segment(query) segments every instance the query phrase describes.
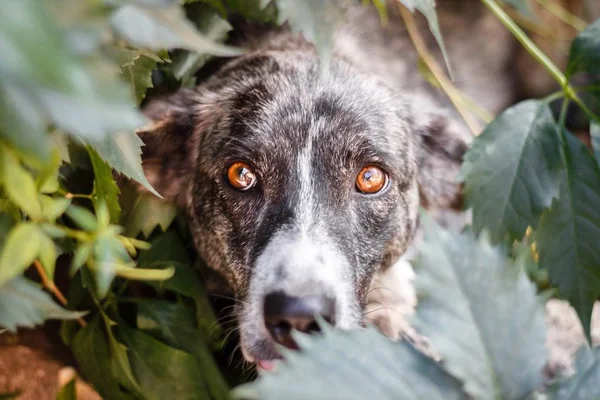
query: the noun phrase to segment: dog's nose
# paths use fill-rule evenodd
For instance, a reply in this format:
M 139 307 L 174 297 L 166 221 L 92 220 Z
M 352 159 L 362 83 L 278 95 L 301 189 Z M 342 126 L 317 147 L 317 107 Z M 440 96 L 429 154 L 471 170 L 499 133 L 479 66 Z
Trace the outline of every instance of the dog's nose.
M 286 347 L 293 349 L 298 349 L 291 335 L 291 331 L 294 329 L 304 333 L 311 333 L 320 331 L 319 326 L 314 316 L 319 315 L 328 323 L 333 324 L 335 316 L 335 303 L 333 299 L 325 296 L 319 296 L 297 297 L 289 296 L 282 292 L 275 292 L 265 296 L 264 309 L 264 316 L 267 329 L 276 342 Z

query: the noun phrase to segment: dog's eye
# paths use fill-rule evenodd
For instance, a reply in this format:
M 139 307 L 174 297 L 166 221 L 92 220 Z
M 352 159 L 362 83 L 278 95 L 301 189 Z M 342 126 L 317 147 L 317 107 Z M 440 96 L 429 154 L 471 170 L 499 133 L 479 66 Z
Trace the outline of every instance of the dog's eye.
M 356 179 L 356 186 L 359 191 L 366 194 L 372 194 L 377 193 L 384 189 L 387 185 L 388 177 L 385 171 L 378 167 L 373 165 L 369 165 L 364 167 L 359 173 Z
M 252 171 L 249 165 L 243 162 L 238 161 L 233 163 L 229 168 L 227 173 L 227 177 L 229 182 L 232 187 L 238 190 L 243 191 L 247 190 L 251 188 L 256 184 L 257 180 L 256 176 Z

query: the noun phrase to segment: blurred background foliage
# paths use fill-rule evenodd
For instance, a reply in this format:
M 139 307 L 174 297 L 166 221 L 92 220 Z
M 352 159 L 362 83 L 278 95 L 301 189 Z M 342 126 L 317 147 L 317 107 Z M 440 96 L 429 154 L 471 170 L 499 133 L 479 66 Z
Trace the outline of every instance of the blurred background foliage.
M 207 298 L 199 272 L 206 269 L 194 252 L 185 221 L 173 205 L 163 202 L 143 175 L 140 156 L 143 144 L 135 132 L 149 122 L 138 109 L 149 97 L 195 85 L 197 72 L 214 56 L 237 56 L 244 50 L 226 45 L 235 18 L 279 25 L 285 22 L 315 43 L 322 59 L 330 58 L 332 31 L 343 21 L 345 8 L 355 1 L 232 0 L 6 0 L 0 10 L 0 326 L 14 332 L 19 327 L 33 327 L 49 319 L 64 319 L 59 335 L 72 351 L 81 373 L 104 398 L 177 399 L 226 399 L 232 388 L 255 377 L 226 336 L 234 333 L 226 320 L 219 324 L 212 306 L 220 300 Z M 418 263 L 420 300 L 414 322 L 418 330 L 428 336 L 445 361 L 441 363 L 420 354 L 410 342 L 392 343 L 372 330 L 349 332 L 326 331 L 322 337 L 297 337 L 305 351 L 285 354 L 288 364 L 233 393 L 242 398 L 352 398 L 401 399 L 427 398 L 526 399 L 542 385 L 540 371 L 545 362 L 543 304 L 547 296 L 539 296 L 536 289 L 558 288 L 561 296 L 573 302 L 588 333 L 592 305 L 600 294 L 600 167 L 590 150 L 566 130 L 571 125 L 587 130 L 591 120 L 591 144 L 600 152 L 599 93 L 597 83 L 579 85 L 578 78 L 600 74 L 600 22 L 586 23 L 600 11 L 594 1 L 583 2 L 580 15 L 565 9 L 552 0 L 507 0 L 503 8 L 492 0 L 482 0 L 522 43 L 535 62 L 516 66 L 525 75 L 555 78 L 557 92 L 546 99 L 519 103 L 488 125 L 468 153 L 462 172 L 467 200 L 474 213 L 473 228 L 456 238 L 427 219 L 427 239 Z M 554 398 L 599 398 L 600 356 L 597 349 L 582 348 L 578 356 L 578 376 L 554 384 L 544 395 Z M 433 0 L 401 0 L 405 9 L 423 14 L 445 55 Z M 134 179 L 152 192 L 143 194 L 117 183 L 116 176 Z M 362 1 L 377 8 L 384 24 L 388 18 L 385 0 Z M 538 96 L 547 96 L 537 78 L 522 84 Z M 570 27 L 568 33 L 548 28 L 547 15 Z M 575 121 L 567 121 L 567 107 L 575 107 Z M 74 398 L 69 384 L 59 396 Z M 422 68 L 426 77 L 432 77 L 429 63 Z M 517 28 L 524 27 L 535 42 Z

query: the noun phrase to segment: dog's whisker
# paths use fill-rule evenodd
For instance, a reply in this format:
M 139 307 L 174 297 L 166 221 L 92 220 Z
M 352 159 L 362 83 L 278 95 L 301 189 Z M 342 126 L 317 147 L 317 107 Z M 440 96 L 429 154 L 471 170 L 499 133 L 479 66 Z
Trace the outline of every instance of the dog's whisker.
M 371 289 L 367 292 L 367 296 L 376 290 L 387 290 L 391 292 L 397 296 L 402 299 L 404 299 L 404 296 L 395 290 L 392 289 L 388 287 L 383 286 L 379 286 Z

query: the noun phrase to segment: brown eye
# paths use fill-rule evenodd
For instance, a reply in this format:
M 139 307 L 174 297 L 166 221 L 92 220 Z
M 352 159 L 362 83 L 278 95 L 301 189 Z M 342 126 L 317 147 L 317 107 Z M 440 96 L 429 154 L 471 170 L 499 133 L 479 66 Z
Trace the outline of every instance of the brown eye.
M 368 194 L 373 194 L 379 192 L 385 188 L 388 181 L 388 177 L 386 173 L 380 168 L 376 166 L 368 165 L 363 168 L 359 173 L 356 179 L 356 185 L 358 190 L 363 193 Z
M 233 187 L 238 190 L 243 191 L 247 190 L 251 188 L 256 184 L 257 180 L 256 176 L 252 171 L 249 165 L 243 162 L 237 162 L 233 163 L 228 169 L 227 174 L 228 181 L 231 185 Z

